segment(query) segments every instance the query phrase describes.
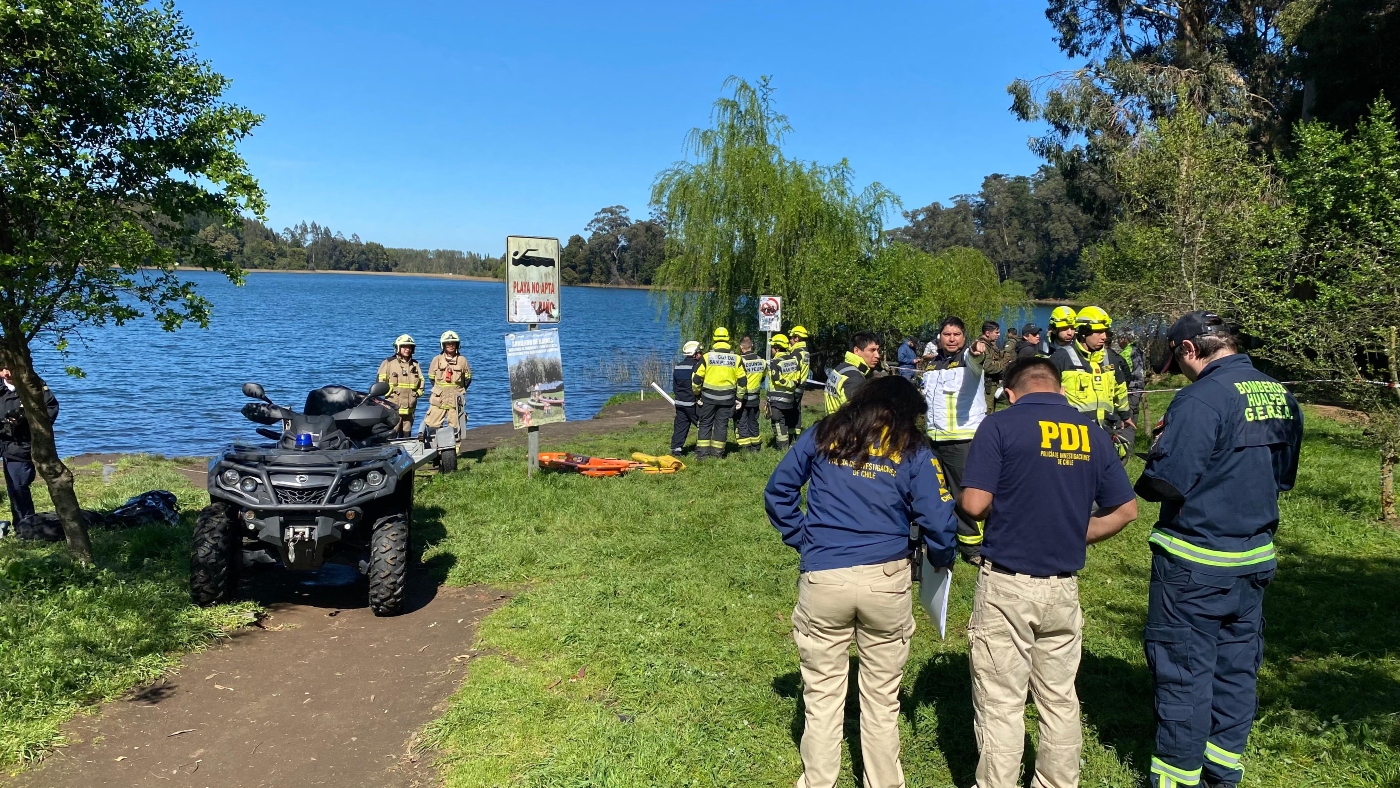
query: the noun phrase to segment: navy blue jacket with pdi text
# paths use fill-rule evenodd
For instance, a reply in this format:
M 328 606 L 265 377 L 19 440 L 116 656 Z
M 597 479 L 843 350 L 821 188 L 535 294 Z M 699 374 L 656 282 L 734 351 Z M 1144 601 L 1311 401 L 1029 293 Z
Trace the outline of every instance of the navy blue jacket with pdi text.
M 911 555 L 910 524 L 920 525 L 931 565 L 938 567 L 953 564 L 956 529 L 953 500 L 944 482 L 942 470 L 929 447 L 922 445 L 908 457 L 871 457 L 863 467 L 831 462 L 817 454 L 816 429 L 806 430 L 774 471 L 765 490 L 766 512 L 784 543 L 800 551 L 800 571 L 807 572 L 883 563 Z M 800 507 L 802 486 L 807 485 L 807 511 Z
M 1207 574 L 1234 576 L 1272 570 L 1276 564 L 1272 536 L 1279 523 L 1278 493 L 1291 489 L 1295 483 L 1304 421 L 1296 400 L 1280 383 L 1256 370 L 1246 354 L 1233 354 L 1207 365 L 1196 382 L 1179 391 L 1163 416 L 1163 430 L 1151 450 L 1136 491 L 1147 500 L 1161 501 L 1160 518 L 1149 538 L 1155 550 L 1165 554 L 1168 559 Z

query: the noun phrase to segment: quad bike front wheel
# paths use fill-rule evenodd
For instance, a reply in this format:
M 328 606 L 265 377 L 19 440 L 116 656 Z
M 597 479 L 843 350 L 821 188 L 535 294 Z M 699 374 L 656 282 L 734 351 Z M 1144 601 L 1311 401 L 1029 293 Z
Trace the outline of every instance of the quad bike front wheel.
M 369 605 L 375 616 L 392 616 L 402 611 L 409 564 L 409 525 L 407 519 L 399 512 L 382 518 L 374 524 L 370 548 L 371 552 L 368 570 L 369 592 Z
M 236 596 L 241 558 L 241 538 L 236 530 L 233 507 L 221 502 L 214 502 L 200 511 L 191 545 L 190 574 L 190 592 L 193 603 L 202 606 L 231 602 Z

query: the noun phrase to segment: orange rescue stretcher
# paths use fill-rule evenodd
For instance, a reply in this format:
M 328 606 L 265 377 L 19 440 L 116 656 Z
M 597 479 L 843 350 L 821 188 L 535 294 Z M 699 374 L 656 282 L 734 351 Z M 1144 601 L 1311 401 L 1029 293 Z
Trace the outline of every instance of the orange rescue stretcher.
M 539 452 L 539 463 L 542 468 L 579 473 L 584 476 L 599 477 L 620 476 L 633 471 L 656 474 L 672 474 L 685 467 L 681 461 L 669 455 L 656 456 L 634 453 L 631 460 L 598 457 L 560 452 Z

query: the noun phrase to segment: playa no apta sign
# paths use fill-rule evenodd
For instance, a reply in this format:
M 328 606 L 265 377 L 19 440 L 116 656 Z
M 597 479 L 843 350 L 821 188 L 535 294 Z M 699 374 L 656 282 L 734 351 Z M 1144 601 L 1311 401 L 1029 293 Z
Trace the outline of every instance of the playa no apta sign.
M 765 295 L 760 297 L 758 304 L 759 310 L 758 319 L 760 332 L 776 332 L 781 331 L 781 323 L 782 299 L 778 296 Z
M 563 372 L 558 329 L 547 329 L 505 335 L 513 426 L 517 429 L 565 421 Z
M 506 249 L 507 265 L 506 279 L 507 289 L 507 317 L 509 323 L 559 323 L 560 280 L 560 245 L 557 238 L 508 236 Z

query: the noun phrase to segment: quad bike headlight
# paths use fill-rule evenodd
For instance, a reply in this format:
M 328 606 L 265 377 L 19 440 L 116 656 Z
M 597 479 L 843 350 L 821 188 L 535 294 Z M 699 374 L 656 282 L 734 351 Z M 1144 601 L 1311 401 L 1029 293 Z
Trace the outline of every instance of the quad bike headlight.
M 357 478 L 350 482 L 349 487 L 350 492 L 355 493 L 361 492 L 365 487 L 365 480 Z
M 384 482 L 385 478 L 384 474 L 377 470 L 371 470 L 366 477 L 366 481 L 370 487 L 376 487 L 380 485 Z
M 255 478 L 250 476 L 248 477 L 244 477 L 239 484 L 239 488 L 246 493 L 252 493 L 258 488 L 258 480 Z
M 238 471 L 233 469 L 225 469 L 220 475 L 221 480 L 227 487 L 234 487 L 238 485 L 241 477 Z

